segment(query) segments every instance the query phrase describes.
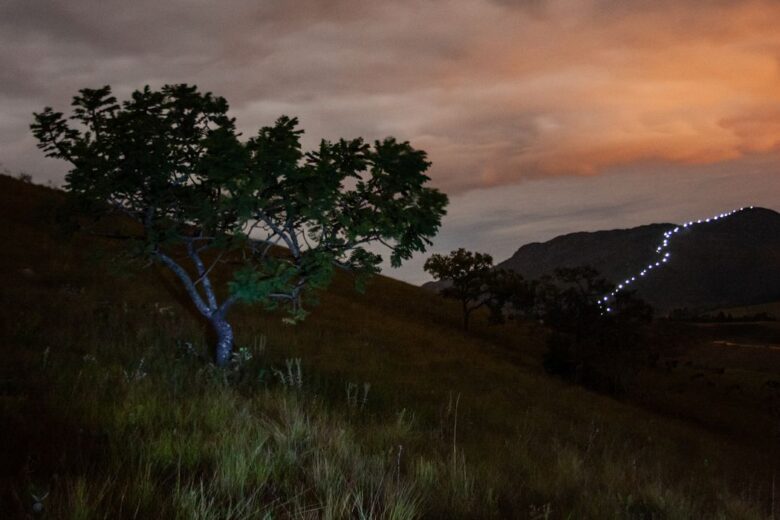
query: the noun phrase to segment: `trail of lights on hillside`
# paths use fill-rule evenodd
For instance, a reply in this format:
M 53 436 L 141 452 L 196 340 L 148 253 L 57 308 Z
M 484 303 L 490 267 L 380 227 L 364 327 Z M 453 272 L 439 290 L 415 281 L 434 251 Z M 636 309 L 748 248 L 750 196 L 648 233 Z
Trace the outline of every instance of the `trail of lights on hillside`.
M 598 305 L 603 308 L 605 312 L 612 312 L 610 301 L 615 299 L 616 295 L 620 292 L 627 289 L 640 279 L 648 276 L 670 262 L 671 254 L 668 250 L 673 237 L 685 229 L 689 229 L 703 224 L 712 223 L 726 218 L 744 210 L 753 208 L 753 205 L 748 208 L 744 207 L 724 213 L 719 214 L 709 218 L 691 221 L 664 232 L 662 241 L 658 246 L 655 251 L 658 256 L 657 260 L 648 264 L 648 265 L 635 275 L 625 279 L 610 293 L 598 300 Z

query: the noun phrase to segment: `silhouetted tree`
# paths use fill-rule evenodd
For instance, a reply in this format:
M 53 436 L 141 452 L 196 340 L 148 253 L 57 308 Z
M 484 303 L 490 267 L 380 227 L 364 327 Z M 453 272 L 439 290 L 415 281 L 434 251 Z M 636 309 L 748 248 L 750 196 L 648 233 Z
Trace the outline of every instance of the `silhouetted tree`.
M 632 293 L 625 291 L 618 292 L 607 305 L 599 305 L 600 298 L 614 289 L 613 285 L 599 276 L 598 272 L 589 267 L 556 269 L 553 276 L 543 280 L 537 292 L 537 315 L 552 329 L 544 362 L 547 372 L 561 375 L 578 383 L 612 392 L 619 392 L 625 389 L 628 380 L 647 357 L 647 345 L 645 339 L 645 326 L 651 321 L 653 312 L 651 307 Z
M 493 323 L 504 323 L 508 317 L 530 317 L 535 302 L 536 288 L 536 282 L 525 280 L 523 276 L 512 270 L 500 268 L 495 268 L 486 277 L 485 291 L 486 295 L 486 304 L 490 310 L 490 318 Z
M 68 160 L 73 165 L 66 178 L 68 190 L 96 203 L 103 212 L 118 211 L 142 223 L 143 232 L 134 238 L 148 256 L 170 269 L 179 279 L 199 313 L 210 323 L 217 337 L 216 362 L 220 367 L 229 362 L 233 346 L 233 331 L 226 315 L 235 302 L 259 302 L 268 307 L 286 305 L 295 321 L 305 317 L 300 304 L 303 290 L 325 288 L 338 265 L 362 275 L 378 272 L 381 257 L 363 247 L 374 241 L 389 247 L 391 264 L 397 267 L 415 252 L 424 250 L 439 227 L 447 201 L 446 195 L 426 186 L 429 163 L 424 152 L 390 138 L 368 145 L 362 139 L 322 141 L 314 152 L 302 153 L 297 118 L 282 117 L 247 141 L 240 141 L 226 100 L 188 85 L 168 85 L 157 91 L 144 88 L 119 105 L 108 87 L 81 90 L 73 101 L 73 115 L 67 118 L 49 108 L 37 114 L 31 128 L 46 156 Z M 225 290 L 219 292 L 212 284 L 211 271 L 226 253 L 239 264 Z M 274 247 L 278 245 L 286 249 L 281 254 Z
M 468 330 L 470 316 L 472 312 L 487 304 L 488 289 L 487 284 L 493 265 L 492 257 L 488 254 L 473 252 L 461 248 L 453 251 L 448 255 L 433 254 L 425 262 L 424 269 L 428 272 L 437 280 L 449 282 L 449 285 L 440 291 L 442 296 L 460 301 L 462 310 L 464 330 Z

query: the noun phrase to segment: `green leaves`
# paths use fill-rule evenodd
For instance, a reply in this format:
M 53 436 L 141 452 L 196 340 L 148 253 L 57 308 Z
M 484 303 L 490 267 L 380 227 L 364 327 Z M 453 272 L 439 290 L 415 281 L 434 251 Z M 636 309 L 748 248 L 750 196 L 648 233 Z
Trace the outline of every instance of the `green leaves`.
M 476 300 L 485 292 L 485 287 L 493 267 L 492 258 L 489 254 L 468 251 L 461 247 L 446 256 L 435 254 L 428 258 L 424 265 L 424 269 L 432 275 L 436 280 L 447 280 L 451 282 L 451 286 L 445 291 L 446 295 L 457 299 Z
M 264 303 L 270 308 L 276 307 L 277 301 L 270 296 L 275 293 L 283 293 L 287 291 L 296 274 L 295 268 L 286 262 L 276 261 L 265 261 L 262 266 L 248 265 L 235 271 L 233 278 L 228 284 L 230 294 L 241 301 L 248 303 Z
M 268 237 L 283 239 L 311 288 L 321 287 L 320 280 L 329 280 L 329 272 L 334 264 L 355 272 L 361 282 L 367 274 L 377 273 L 382 259 L 378 254 L 366 252 L 362 245 L 378 241 L 389 248 L 391 264 L 397 266 L 416 251 L 423 251 L 439 228 L 448 198 L 437 190 L 425 186 L 429 179 L 424 173 L 430 165 L 424 152 L 415 150 L 406 142 L 400 143 L 391 138 L 368 145 L 361 139 L 330 141 L 323 140 L 316 151 L 302 155 L 300 143 L 302 131 L 297 129 L 297 119 L 282 117 L 271 127 L 264 128 L 248 144 L 252 198 L 257 203 L 252 216 L 272 230 Z
M 424 250 L 441 225 L 448 197 L 428 185 L 426 153 L 390 138 L 369 145 L 360 138 L 321 142 L 317 149 L 305 154 L 300 143 L 303 132 L 296 118 L 283 116 L 245 142 L 240 141 L 226 99 L 198 91 L 196 86 L 179 84 L 152 91 L 148 86 L 132 94 L 130 99 L 118 104 L 109 87 L 82 89 L 72 102 L 73 115 L 69 118 L 49 108 L 35 115 L 32 131 L 47 156 L 68 160 L 72 167 L 66 178 L 68 188 L 104 211 L 119 211 L 144 224 L 143 249 L 151 256 L 185 243 L 199 279 L 204 276 L 199 253 L 209 248 L 243 249 L 244 266 L 236 271 L 228 287 L 233 300 L 270 305 L 289 304 L 297 317 L 304 315 L 299 303 L 304 291 L 326 288 L 337 266 L 355 272 L 359 287 L 368 275 L 378 272 L 382 257 L 364 248 L 371 243 L 381 243 L 390 250 L 391 265 L 398 266 L 415 252 Z M 198 283 L 183 278 L 192 288 Z

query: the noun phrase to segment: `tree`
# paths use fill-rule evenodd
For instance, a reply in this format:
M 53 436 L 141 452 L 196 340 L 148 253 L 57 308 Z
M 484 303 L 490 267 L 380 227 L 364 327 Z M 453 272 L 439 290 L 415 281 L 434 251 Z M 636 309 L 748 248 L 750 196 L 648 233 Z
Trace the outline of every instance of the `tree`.
M 490 311 L 490 318 L 492 322 L 497 324 L 504 323 L 508 317 L 512 318 L 527 317 L 532 314 L 533 307 L 535 302 L 536 282 L 525 280 L 523 276 L 513 270 L 500 268 L 495 268 L 487 275 L 485 288 L 486 296 L 486 304 Z
M 556 270 L 553 277 L 547 277 L 538 285 L 536 307 L 538 315 L 553 331 L 548 340 L 544 364 L 548 372 L 561 375 L 578 383 L 615 393 L 625 390 L 628 379 L 638 368 L 647 356 L 646 325 L 651 321 L 653 312 L 651 307 L 632 293 L 625 291 L 618 292 L 607 305 L 600 303 L 600 299 L 614 289 L 612 284 L 600 277 L 599 273 L 589 266 L 571 268 L 561 268 Z
M 488 289 L 487 284 L 493 265 L 492 257 L 488 254 L 473 252 L 460 248 L 446 256 L 434 254 L 426 260 L 423 268 L 437 280 L 451 283 L 441 291 L 442 296 L 460 301 L 462 309 L 464 330 L 468 330 L 470 316 L 472 312 L 487 304 Z
M 377 272 L 383 257 L 364 248 L 372 241 L 389 247 L 391 264 L 396 267 L 417 251 L 424 251 L 440 226 L 448 197 L 428 186 L 426 153 L 390 138 L 369 145 L 361 139 L 322 141 L 314 152 L 302 153 L 297 119 L 284 116 L 246 141 L 240 141 L 225 98 L 199 92 L 195 85 L 167 85 L 157 92 L 146 87 L 119 105 L 108 87 L 81 90 L 72 102 L 73 115 L 68 118 L 48 107 L 34 115 L 33 133 L 47 156 L 66 160 L 73 165 L 66 178 L 68 190 L 93 203 L 103 213 L 118 211 L 141 223 L 143 231 L 131 239 L 142 247 L 143 253 L 169 269 L 178 278 L 200 314 L 209 322 L 216 336 L 215 362 L 222 367 L 229 362 L 233 347 L 233 330 L 226 316 L 236 302 L 260 303 L 270 308 L 285 305 L 295 322 L 306 316 L 301 304 L 305 292 L 325 288 L 338 266 L 356 273 L 359 286 L 365 276 Z M 218 292 L 212 282 L 213 269 L 227 258 L 239 263 L 225 289 Z

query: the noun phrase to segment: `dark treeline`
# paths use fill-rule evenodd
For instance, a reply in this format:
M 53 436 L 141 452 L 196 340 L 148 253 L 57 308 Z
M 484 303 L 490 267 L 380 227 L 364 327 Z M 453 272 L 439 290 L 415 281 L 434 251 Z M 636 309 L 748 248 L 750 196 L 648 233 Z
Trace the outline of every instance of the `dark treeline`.
M 490 311 L 490 321 L 499 324 L 514 320 L 535 320 L 548 327 L 547 348 L 543 361 L 546 371 L 587 387 L 615 394 L 623 393 L 641 367 L 652 362 L 648 330 L 653 317 L 653 309 L 632 292 L 620 291 L 606 303 L 602 303 L 601 298 L 614 290 L 614 286 L 591 267 L 561 268 L 536 280 L 527 280 L 514 271 L 493 267 L 491 255 L 469 252 L 462 248 L 445 255 L 434 254 L 426 261 L 425 269 L 437 279 L 448 284 L 441 292 L 442 296 L 460 301 L 463 311 L 463 327 L 468 330 L 470 314 L 484 306 Z
M 766 312 L 759 312 L 751 314 L 745 314 L 737 316 L 733 316 L 731 312 L 727 313 L 720 311 L 715 314 L 697 312 L 687 308 L 673 309 L 669 314 L 668 318 L 672 321 L 703 323 L 739 323 L 769 321 L 776 321 L 777 318 Z

